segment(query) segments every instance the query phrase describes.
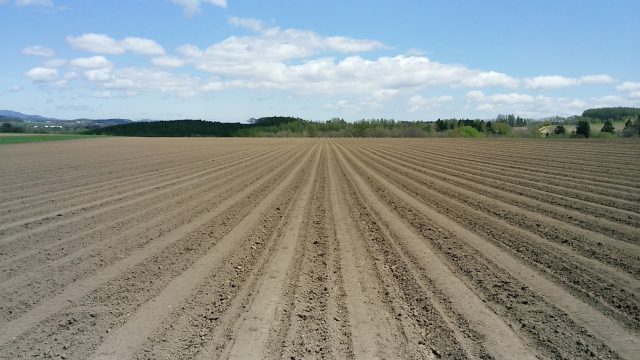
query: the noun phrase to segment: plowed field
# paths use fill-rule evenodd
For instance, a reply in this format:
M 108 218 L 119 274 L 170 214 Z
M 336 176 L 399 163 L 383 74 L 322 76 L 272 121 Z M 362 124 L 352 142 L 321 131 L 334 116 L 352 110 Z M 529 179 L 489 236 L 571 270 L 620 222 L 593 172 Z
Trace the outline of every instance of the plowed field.
M 0 146 L 0 358 L 88 359 L 248 359 L 252 358 L 431 359 L 640 358 L 640 142 L 489 140 L 444 140 L 212 139 L 114 138 Z

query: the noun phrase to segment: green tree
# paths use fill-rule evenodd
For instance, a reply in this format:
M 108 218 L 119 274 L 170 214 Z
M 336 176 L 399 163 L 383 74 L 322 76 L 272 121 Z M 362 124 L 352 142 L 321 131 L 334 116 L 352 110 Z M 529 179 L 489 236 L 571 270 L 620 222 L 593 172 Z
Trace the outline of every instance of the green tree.
M 0 124 L 0 133 L 21 133 L 26 132 L 24 128 L 20 126 L 15 126 L 9 123 L 4 122 L 1 126 Z
M 504 122 L 496 122 L 492 127 L 494 133 L 500 135 L 510 135 L 512 131 L 511 127 L 506 123 Z
M 560 124 L 556 126 L 553 132 L 556 135 L 564 135 L 566 134 L 566 130 L 564 126 Z
M 580 137 L 589 138 L 591 135 L 590 123 L 586 120 L 581 120 L 576 123 L 576 129 L 575 131 L 576 137 Z
M 615 130 L 615 129 L 611 121 L 610 120 L 606 120 L 601 130 L 601 132 L 604 132 L 613 134 Z

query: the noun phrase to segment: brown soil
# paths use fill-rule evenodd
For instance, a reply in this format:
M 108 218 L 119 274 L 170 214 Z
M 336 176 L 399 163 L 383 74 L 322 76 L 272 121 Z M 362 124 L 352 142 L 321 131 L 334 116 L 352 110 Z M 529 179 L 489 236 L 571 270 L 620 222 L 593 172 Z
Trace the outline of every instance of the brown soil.
M 517 359 L 554 358 L 637 359 L 640 346 L 640 142 L 492 140 L 447 140 L 191 139 L 115 138 L 0 146 L 0 358 L 109 359 L 309 358 L 368 359 Z

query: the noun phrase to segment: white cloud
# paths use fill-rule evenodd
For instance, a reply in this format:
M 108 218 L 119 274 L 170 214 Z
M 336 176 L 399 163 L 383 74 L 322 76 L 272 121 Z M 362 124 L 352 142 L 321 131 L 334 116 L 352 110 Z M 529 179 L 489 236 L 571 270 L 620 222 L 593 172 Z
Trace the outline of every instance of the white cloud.
M 55 51 L 49 48 L 42 46 L 37 45 L 35 46 L 27 47 L 22 50 L 22 53 L 26 55 L 45 57 L 51 57 L 55 55 Z
M 385 48 L 383 44 L 377 41 L 350 38 L 339 36 L 328 37 L 319 35 L 314 32 L 294 29 L 282 29 L 275 27 L 264 27 L 261 22 L 252 19 L 232 18 L 228 21 L 235 25 L 245 26 L 258 31 L 255 36 L 232 36 L 203 50 L 191 45 L 183 45 L 179 49 L 184 56 L 192 58 L 193 62 L 205 70 L 219 65 L 243 63 L 247 64 L 272 61 L 279 62 L 301 59 L 324 53 L 353 53 L 369 51 Z
M 511 88 L 515 88 L 519 85 L 519 81 L 512 77 L 505 74 L 492 71 L 486 72 L 479 72 L 475 74 L 470 76 L 462 81 L 461 85 L 468 87 L 482 87 L 499 86 Z
M 370 94 L 380 89 L 400 90 L 410 88 L 420 88 L 442 85 L 482 88 L 491 87 L 547 89 L 588 84 L 604 84 L 616 81 L 609 75 L 589 75 L 578 78 L 558 76 L 542 76 L 520 79 L 495 71 L 479 71 L 460 65 L 434 62 L 425 56 L 415 56 L 401 55 L 368 60 L 355 54 L 342 58 L 331 57 L 337 54 L 350 54 L 387 48 L 384 44 L 373 40 L 359 39 L 337 36 L 323 36 L 310 31 L 271 27 L 258 20 L 233 17 L 227 21 L 232 25 L 246 28 L 256 33 L 250 36 L 232 36 L 205 49 L 189 44 L 179 47 L 178 51 L 184 61 L 200 70 L 216 74 L 219 83 L 234 82 L 234 87 L 269 90 L 275 89 L 300 93 L 322 93 L 341 92 Z
M 510 104 L 510 105 L 526 103 L 531 103 L 534 101 L 534 97 L 530 95 L 526 94 L 512 93 L 500 94 L 486 95 L 481 91 L 471 91 L 466 94 L 465 99 L 468 102 L 480 102 L 492 104 Z
M 166 56 L 162 56 L 160 57 L 155 57 L 151 59 L 151 62 L 155 65 L 164 67 L 175 68 L 181 67 L 185 65 L 185 61 L 181 59 L 176 57 Z
M 259 20 L 247 18 L 231 17 L 228 21 L 229 24 L 237 26 L 246 28 L 255 32 L 260 32 L 264 30 L 265 26 L 263 22 Z
M 365 100 L 350 100 L 342 99 L 336 102 L 332 102 L 328 103 L 323 106 L 325 109 L 334 110 L 356 114 L 362 113 L 363 112 L 377 110 L 381 108 L 381 104 L 375 101 Z
M 74 49 L 103 54 L 119 55 L 129 51 L 136 54 L 145 55 L 164 55 L 164 49 L 153 40 L 135 37 L 127 37 L 120 41 L 114 39 L 104 34 L 88 33 L 76 37 L 72 36 L 68 36 L 66 40 Z
M 386 101 L 395 96 L 399 93 L 399 90 L 395 89 L 382 89 L 378 90 L 375 90 L 372 95 L 373 99 L 377 101 Z
M 172 2 L 183 7 L 186 14 L 190 16 L 200 12 L 200 4 L 209 4 L 225 8 L 227 7 L 227 0 L 169 0 Z
M 419 52 L 408 55 L 365 57 L 361 53 L 390 49 L 379 41 L 341 36 L 327 36 L 306 30 L 279 28 L 254 19 L 231 17 L 227 23 L 249 30 L 240 36 L 232 36 L 203 48 L 188 44 L 180 46 L 175 55 L 168 55 L 161 45 L 150 39 L 131 37 L 116 39 L 104 34 L 90 33 L 67 37 L 67 42 L 75 49 L 97 53 L 96 56 L 78 58 L 68 61 L 51 59 L 39 69 L 59 70 L 63 76 L 50 72 L 35 71 L 29 77 L 41 79 L 52 78 L 44 81 L 70 81 L 80 75 L 87 80 L 95 94 L 108 93 L 113 96 L 151 91 L 177 94 L 183 97 L 235 89 L 266 91 L 280 91 L 298 95 L 327 96 L 325 108 L 355 112 L 381 108 L 383 103 L 405 94 L 408 99 L 395 101 L 390 107 L 406 105 L 407 112 L 415 112 L 454 100 L 451 96 L 427 97 L 415 94 L 427 88 L 471 88 L 464 98 L 468 106 L 487 112 L 520 111 L 534 113 L 556 106 L 566 106 L 566 112 L 581 106 L 615 101 L 611 99 L 589 100 L 554 98 L 526 94 L 511 90 L 502 93 L 482 92 L 480 88 L 532 89 L 540 90 L 591 84 L 609 84 L 616 81 L 610 75 L 588 75 L 574 78 L 555 75 L 520 78 L 496 71 L 469 68 L 463 65 L 436 62 Z M 128 61 L 127 56 L 111 63 L 103 55 L 118 55 L 126 52 L 150 56 L 149 68 L 130 67 L 120 68 L 120 61 Z M 620 91 L 640 92 L 640 83 L 624 83 L 617 86 Z M 206 74 L 204 79 L 174 69 L 189 66 L 189 72 L 199 70 Z M 623 97 L 627 101 L 638 94 Z
M 52 68 L 37 67 L 32 69 L 25 73 L 28 78 L 36 82 L 49 82 L 55 80 L 58 76 L 58 72 L 56 69 Z
M 78 58 L 74 59 L 69 62 L 69 65 L 73 67 L 86 68 L 92 69 L 99 68 L 104 68 L 110 66 L 111 64 L 105 57 L 101 56 L 95 56 L 91 57 Z
M 189 46 L 179 49 L 188 61 L 195 65 L 198 69 L 213 73 L 226 79 L 244 81 L 245 87 L 288 90 L 309 93 L 331 93 L 336 92 L 359 93 L 372 93 L 380 89 L 397 90 L 456 83 L 464 79 L 471 71 L 465 67 L 434 62 L 424 57 L 409 57 L 405 56 L 383 57 L 373 60 L 365 59 L 359 56 L 350 56 L 341 60 L 330 58 L 313 59 L 297 64 L 290 65 L 283 62 L 250 57 L 245 58 L 239 57 L 233 61 L 221 59 L 223 55 L 214 57 L 212 53 L 206 54 L 194 47 Z
M 432 106 L 436 106 L 443 103 L 449 102 L 453 100 L 453 96 L 441 96 L 430 98 L 425 98 L 419 95 L 415 95 L 408 99 L 407 103 L 408 107 L 407 112 L 416 112 L 422 109 Z
M 121 46 L 126 50 L 136 54 L 145 55 L 163 55 L 165 52 L 163 48 L 153 40 L 135 37 L 127 37 L 120 42 Z
M 620 91 L 640 91 L 640 82 L 625 82 L 621 84 L 617 86 L 616 85 L 616 89 Z
M 524 80 L 525 87 L 531 89 L 545 89 L 566 87 L 578 85 L 579 83 L 577 79 L 560 76 L 537 76 L 539 77 L 528 78 Z
M 561 97 L 554 97 L 539 95 L 533 96 L 528 94 L 514 93 L 500 93 L 487 95 L 480 91 L 471 91 L 466 94 L 465 99 L 466 102 L 482 113 L 493 116 L 498 113 L 512 113 L 529 117 L 537 117 L 553 115 L 567 116 L 581 113 L 584 109 L 603 107 L 633 105 L 633 101 L 625 100 L 623 97 L 612 95 L 582 99 Z
M 90 70 L 84 72 L 85 78 L 94 84 L 94 85 L 107 91 L 111 90 L 130 94 L 134 94 L 141 91 L 155 91 L 167 93 L 173 93 L 181 97 L 188 97 L 196 95 L 201 87 L 201 82 L 199 78 L 184 74 L 175 74 L 168 72 L 153 69 L 141 68 L 134 68 L 114 69 L 110 67 Z
M 84 74 L 87 80 L 95 82 L 102 82 L 107 81 L 111 79 L 111 73 L 113 69 L 112 67 L 105 67 L 103 68 L 102 68 L 90 70 L 85 71 Z
M 550 89 L 575 86 L 583 85 L 606 84 L 614 83 L 616 81 L 611 76 L 603 74 L 596 75 L 588 75 L 577 78 L 572 78 L 554 75 L 552 76 L 541 76 L 524 79 L 524 87 L 531 89 Z
M 589 75 L 580 77 L 579 82 L 580 80 L 580 84 L 611 84 L 617 82 L 614 78 L 609 75 L 603 74 L 599 74 L 597 75 Z
M 15 4 L 19 6 L 29 6 L 33 5 L 49 7 L 53 7 L 53 1 L 51 0 L 15 0 Z
M 74 49 L 87 51 L 96 53 L 109 54 L 115 55 L 124 53 L 124 48 L 114 39 L 104 34 L 87 33 L 76 37 L 72 36 L 68 36 L 66 40 Z

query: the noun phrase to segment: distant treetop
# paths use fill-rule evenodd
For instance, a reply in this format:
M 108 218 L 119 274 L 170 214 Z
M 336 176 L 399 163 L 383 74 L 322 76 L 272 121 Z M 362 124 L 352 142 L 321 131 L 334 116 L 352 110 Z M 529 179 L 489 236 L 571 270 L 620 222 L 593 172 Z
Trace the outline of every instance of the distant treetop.
M 588 118 L 597 119 L 604 122 L 608 120 L 613 121 L 624 121 L 630 119 L 635 119 L 640 118 L 640 108 L 622 107 L 610 107 L 608 108 L 604 108 L 590 109 L 586 110 L 582 113 L 582 117 Z

